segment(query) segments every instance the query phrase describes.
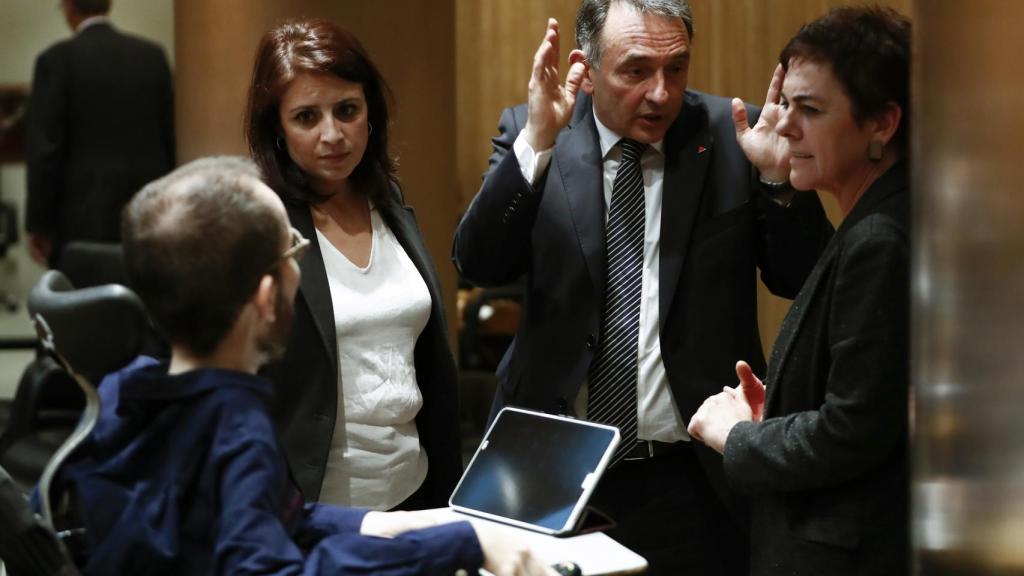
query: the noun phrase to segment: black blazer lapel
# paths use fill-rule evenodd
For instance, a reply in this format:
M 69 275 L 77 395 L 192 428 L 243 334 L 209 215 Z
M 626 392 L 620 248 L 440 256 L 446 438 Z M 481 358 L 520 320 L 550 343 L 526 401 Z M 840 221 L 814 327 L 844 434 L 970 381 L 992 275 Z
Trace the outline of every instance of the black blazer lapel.
M 807 314 L 808 304 L 814 301 L 814 294 L 819 288 L 825 271 L 832 267 L 841 243 L 850 228 L 873 211 L 874 207 L 892 195 L 909 188 L 908 174 L 905 164 L 897 164 L 880 177 L 862 196 L 842 222 L 812 270 L 785 317 L 772 351 L 765 380 L 768 386 L 765 408 L 765 414 L 772 414 L 772 401 L 778 396 L 776 383 L 790 354 L 791 348 Z
M 809 309 L 808 304 L 814 301 L 815 293 L 818 289 L 826 269 L 830 268 L 835 257 L 836 236 L 831 241 L 812 270 L 785 317 L 773 347 L 768 365 L 768 371 L 764 381 L 767 386 L 765 409 L 765 415 L 774 414 L 773 403 L 778 396 L 778 377 L 782 372 L 787 359 Z
M 605 207 L 602 174 L 602 158 L 597 130 L 594 121 L 592 103 L 589 98 L 582 98 L 577 105 L 570 129 L 559 138 L 548 174 L 547 193 L 556 186 L 563 188 L 580 247 L 599 300 L 603 302 L 606 280 Z M 558 182 L 552 182 L 550 178 L 558 178 Z
M 704 180 L 711 161 L 713 139 L 709 130 L 707 108 L 692 95 L 687 94 L 680 117 L 667 134 L 664 143 L 665 162 L 662 199 L 659 294 L 659 327 L 664 329 L 687 252 L 701 198 L 704 193 Z
M 304 205 L 295 205 L 287 204 L 287 210 L 290 222 L 304 237 L 312 241 L 309 249 L 300 263 L 301 276 L 299 293 L 296 298 L 297 302 L 301 299 L 308 307 L 319 335 L 336 374 L 338 373 L 337 340 L 334 322 L 334 313 L 326 271 L 321 250 L 316 237 L 316 233 L 309 207 Z

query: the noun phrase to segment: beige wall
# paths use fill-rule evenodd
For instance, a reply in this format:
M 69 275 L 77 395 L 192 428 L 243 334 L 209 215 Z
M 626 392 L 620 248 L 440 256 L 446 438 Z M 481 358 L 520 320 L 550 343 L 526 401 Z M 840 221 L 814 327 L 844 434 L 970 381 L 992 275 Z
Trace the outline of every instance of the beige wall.
M 456 0 L 457 98 L 459 112 L 456 127 L 458 197 L 460 214 L 476 192 L 490 152 L 489 142 L 495 131 L 499 114 L 504 107 L 524 102 L 533 55 L 544 31 L 546 18 L 551 15 L 560 21 L 563 37 L 561 48 L 564 62 L 573 46 L 574 18 L 578 0 Z M 829 7 L 850 2 L 838 0 L 692 0 L 695 28 L 689 87 L 722 95 L 737 96 L 760 106 L 780 50 L 801 24 L 825 12 Z M 765 349 L 769 350 L 789 303 L 770 294 L 762 286 L 759 292 L 760 321 Z M 912 0 L 890 0 L 879 2 L 910 14 Z M 831 197 L 823 199 L 831 216 L 838 216 Z

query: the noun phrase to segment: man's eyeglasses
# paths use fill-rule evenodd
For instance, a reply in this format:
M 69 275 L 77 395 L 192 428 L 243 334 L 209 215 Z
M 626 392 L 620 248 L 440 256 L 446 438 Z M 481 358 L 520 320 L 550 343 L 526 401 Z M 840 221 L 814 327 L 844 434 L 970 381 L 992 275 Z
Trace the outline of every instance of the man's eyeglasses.
M 290 243 L 290 247 L 281 255 L 281 259 L 285 260 L 289 258 L 295 258 L 296 261 L 300 261 L 305 252 L 312 242 L 303 236 L 298 230 L 293 227 L 289 227 Z

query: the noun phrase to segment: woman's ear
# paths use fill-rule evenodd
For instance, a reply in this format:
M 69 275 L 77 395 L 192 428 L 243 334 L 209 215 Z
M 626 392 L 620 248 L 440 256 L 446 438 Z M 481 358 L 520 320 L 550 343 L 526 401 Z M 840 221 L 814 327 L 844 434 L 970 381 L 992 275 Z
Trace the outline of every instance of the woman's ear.
M 890 141 L 899 127 L 902 119 L 902 110 L 895 102 L 889 102 L 886 106 L 885 111 L 874 119 L 873 140 L 881 141 L 882 143 L 887 145 Z

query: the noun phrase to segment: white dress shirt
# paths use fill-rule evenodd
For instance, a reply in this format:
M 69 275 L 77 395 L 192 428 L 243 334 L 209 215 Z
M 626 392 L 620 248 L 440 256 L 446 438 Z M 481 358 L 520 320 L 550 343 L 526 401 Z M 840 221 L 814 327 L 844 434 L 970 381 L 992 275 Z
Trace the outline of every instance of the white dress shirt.
M 104 23 L 110 23 L 110 18 L 106 14 L 102 15 L 97 15 L 88 17 L 81 21 L 75 30 L 76 34 L 81 32 L 87 28 L 94 25 Z
M 660 242 L 664 165 L 663 141 L 650 144 L 641 158 L 645 197 L 645 236 L 644 241 L 638 352 L 638 439 L 668 442 L 689 440 L 685 424 L 673 399 L 662 357 L 659 334 L 659 298 Z M 621 138 L 601 123 L 595 113 L 594 117 L 599 135 L 602 160 L 605 216 L 607 220 L 615 176 L 623 154 L 617 144 Z M 549 165 L 553 149 L 534 152 L 521 131 L 513 145 L 513 150 L 519 162 L 524 179 L 535 185 Z M 584 383 L 574 403 L 575 416 L 585 419 L 588 396 L 588 384 Z

